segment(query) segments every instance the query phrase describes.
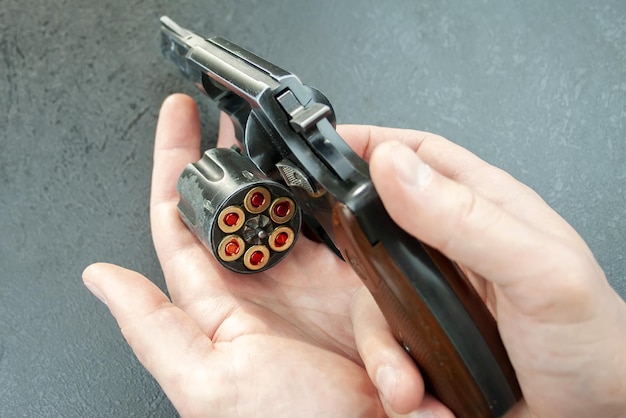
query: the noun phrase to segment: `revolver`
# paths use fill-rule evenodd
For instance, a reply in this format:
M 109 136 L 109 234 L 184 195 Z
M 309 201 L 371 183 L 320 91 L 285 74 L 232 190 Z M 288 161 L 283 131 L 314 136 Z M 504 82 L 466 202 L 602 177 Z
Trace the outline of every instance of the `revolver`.
M 220 37 L 205 38 L 185 29 L 164 15 L 161 19 L 161 50 L 200 91 L 216 102 L 218 107 L 232 118 L 241 149 L 209 149 L 197 163 L 187 165 L 179 179 L 179 212 L 183 220 L 225 268 L 241 273 L 256 273 L 272 267 L 289 253 L 302 229 L 316 236 L 353 268 L 373 296 L 396 338 L 420 369 L 427 388 L 459 417 L 501 417 L 521 398 L 521 392 L 513 369 L 499 335 L 495 320 L 472 286 L 454 262 L 402 230 L 388 215 L 371 180 L 367 164 L 342 139 L 335 130 L 335 114 L 329 101 L 319 90 L 304 84 L 293 74 Z

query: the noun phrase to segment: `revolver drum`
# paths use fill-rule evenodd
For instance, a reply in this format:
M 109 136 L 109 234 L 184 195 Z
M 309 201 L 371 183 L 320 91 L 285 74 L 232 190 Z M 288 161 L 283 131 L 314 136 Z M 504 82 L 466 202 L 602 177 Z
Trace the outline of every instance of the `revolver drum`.
M 246 158 L 233 149 L 214 148 L 206 151 L 201 160 L 186 167 L 179 179 L 177 187 L 180 195 L 178 208 L 183 221 L 224 267 L 239 273 L 259 272 L 271 267 L 280 261 L 291 249 L 300 231 L 301 215 L 292 195 L 288 188 L 267 178 Z

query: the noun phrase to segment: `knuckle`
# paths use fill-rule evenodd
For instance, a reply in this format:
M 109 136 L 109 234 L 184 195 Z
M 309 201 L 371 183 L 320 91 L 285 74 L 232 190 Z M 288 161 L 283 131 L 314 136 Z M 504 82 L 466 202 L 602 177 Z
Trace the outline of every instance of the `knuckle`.
M 549 255 L 548 268 L 543 272 L 544 279 L 539 283 L 538 296 L 531 312 L 533 316 L 550 319 L 559 323 L 570 323 L 583 322 L 592 317 L 598 306 L 596 280 L 597 272 L 586 256 L 575 249 L 567 247 L 561 247 L 559 251 Z
M 454 205 L 450 210 L 447 232 L 443 238 L 439 249 L 445 253 L 454 253 L 459 243 L 459 237 L 465 235 L 462 232 L 467 230 L 474 222 L 476 217 L 475 215 L 480 205 L 478 197 L 467 187 L 461 186 L 457 188 L 456 195 L 453 201 Z
M 594 279 L 595 273 L 587 261 L 588 258 L 576 251 L 567 249 L 565 252 L 562 263 L 565 271 L 561 274 L 561 280 L 557 281 L 558 285 L 554 292 L 559 294 L 562 303 L 575 307 L 582 313 L 592 304 L 592 300 L 594 293 Z

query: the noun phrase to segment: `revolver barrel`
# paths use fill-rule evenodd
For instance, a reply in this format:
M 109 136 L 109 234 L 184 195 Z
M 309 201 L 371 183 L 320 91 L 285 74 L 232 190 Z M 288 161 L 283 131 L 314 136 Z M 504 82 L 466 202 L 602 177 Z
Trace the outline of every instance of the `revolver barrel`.
M 249 103 L 252 108 L 258 107 L 258 103 L 266 92 L 272 92 L 279 88 L 289 78 L 297 79 L 294 75 L 231 43 L 221 37 L 203 38 L 180 26 L 167 16 L 162 16 L 161 21 L 161 49 L 163 54 L 177 65 L 181 72 L 189 79 L 202 91 L 214 99 L 218 99 L 220 95 L 234 92 Z

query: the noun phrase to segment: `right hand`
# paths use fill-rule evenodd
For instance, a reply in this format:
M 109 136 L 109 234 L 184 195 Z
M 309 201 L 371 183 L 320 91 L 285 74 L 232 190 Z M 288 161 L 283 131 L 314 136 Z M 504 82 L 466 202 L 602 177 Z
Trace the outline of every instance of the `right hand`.
M 343 126 L 338 129 L 342 137 L 370 163 L 371 176 L 385 206 L 393 219 L 409 233 L 459 263 L 497 320 L 500 332 L 522 388 L 524 399 L 511 412 L 510 416 L 564 417 L 626 417 L 626 304 L 612 288 L 590 250 L 574 229 L 553 210 L 532 190 L 501 170 L 486 163 L 468 151 L 438 136 L 422 132 L 363 126 Z

